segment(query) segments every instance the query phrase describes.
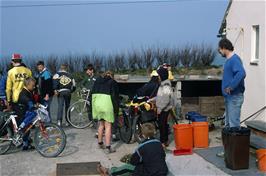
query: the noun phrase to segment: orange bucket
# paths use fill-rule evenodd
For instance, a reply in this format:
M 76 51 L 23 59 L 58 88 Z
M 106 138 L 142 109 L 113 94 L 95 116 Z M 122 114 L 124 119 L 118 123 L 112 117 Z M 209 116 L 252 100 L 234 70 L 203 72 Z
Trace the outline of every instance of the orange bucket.
M 191 124 L 176 124 L 173 126 L 174 132 L 174 137 L 176 148 L 177 149 L 192 149 L 193 147 L 193 136 L 192 132 L 193 132 Z
M 266 172 L 266 149 L 258 149 L 260 150 L 256 150 L 258 165 L 259 170 L 263 172 Z
M 207 148 L 209 145 L 209 127 L 208 122 L 192 122 L 193 130 L 193 139 L 194 147 L 197 148 Z

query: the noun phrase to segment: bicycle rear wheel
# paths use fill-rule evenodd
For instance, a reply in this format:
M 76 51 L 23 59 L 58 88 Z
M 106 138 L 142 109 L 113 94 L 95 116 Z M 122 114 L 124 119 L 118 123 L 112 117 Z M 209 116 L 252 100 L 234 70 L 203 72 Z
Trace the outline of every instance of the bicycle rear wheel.
M 121 140 L 126 143 L 130 143 L 132 136 L 132 121 L 129 115 L 124 113 L 122 113 L 124 114 L 120 116 L 118 120 L 118 124 L 120 137 Z
M 34 139 L 34 142 L 36 150 L 43 156 L 46 157 L 55 157 L 62 153 L 63 149 L 64 150 L 66 143 L 66 136 L 64 132 L 60 127 L 55 124 L 50 123 L 48 124 L 40 124 L 40 128 L 36 128 Z
M 88 127 L 92 122 L 93 121 L 89 120 L 88 107 L 89 109 L 90 105 L 89 101 L 81 99 L 81 100 L 78 101 L 72 104 L 68 109 L 67 117 L 69 124 L 75 128 L 82 129 Z
M 5 154 L 10 148 L 12 144 L 12 138 L 13 134 L 12 129 L 8 126 L 6 126 L 2 131 L 1 129 L 0 136 L 0 155 Z

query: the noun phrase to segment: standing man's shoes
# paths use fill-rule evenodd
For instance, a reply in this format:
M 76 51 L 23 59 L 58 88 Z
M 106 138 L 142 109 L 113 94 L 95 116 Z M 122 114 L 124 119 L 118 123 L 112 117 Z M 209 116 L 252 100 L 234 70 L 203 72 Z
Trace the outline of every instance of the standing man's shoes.
M 224 151 L 222 151 L 218 153 L 215 155 L 218 157 L 224 158 L 224 154 L 225 155 Z

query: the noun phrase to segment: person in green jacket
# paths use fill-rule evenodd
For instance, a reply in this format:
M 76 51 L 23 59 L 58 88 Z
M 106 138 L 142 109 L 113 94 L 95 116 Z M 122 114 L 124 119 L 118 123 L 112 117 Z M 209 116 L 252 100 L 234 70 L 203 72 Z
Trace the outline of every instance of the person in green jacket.
M 90 95 L 88 99 L 91 105 L 91 93 L 93 89 L 94 84 L 96 80 L 95 74 L 95 70 L 92 64 L 88 64 L 86 68 L 84 69 L 86 72 L 87 76 L 82 80 L 81 84 L 82 88 L 84 88 L 90 91 Z M 88 106 L 87 108 L 88 112 L 88 117 L 91 122 L 93 120 L 92 113 L 92 106 Z

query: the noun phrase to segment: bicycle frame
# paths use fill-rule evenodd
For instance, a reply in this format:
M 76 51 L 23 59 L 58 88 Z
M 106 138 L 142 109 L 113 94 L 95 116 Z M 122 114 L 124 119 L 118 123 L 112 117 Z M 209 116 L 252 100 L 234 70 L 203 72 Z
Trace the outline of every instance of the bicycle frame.
M 18 129 L 16 119 L 14 119 L 18 116 L 16 115 L 10 115 L 8 119 L 6 121 L 2 128 L 0 130 L 1 131 L 5 129 L 7 125 L 11 122 L 12 124 L 13 132 L 17 132 Z M 4 139 L 7 140 L 11 140 L 12 142 L 12 139 Z
M 83 108 L 84 111 L 85 107 L 86 109 L 87 103 L 91 103 L 88 101 L 88 99 L 90 95 L 90 90 L 88 89 L 84 91 L 83 89 L 80 94 L 81 94 L 81 99 L 77 100 L 80 101 L 81 101 L 85 100 Z M 83 95 L 83 93 L 84 95 L 86 91 L 86 95 L 84 99 Z
M 44 137 L 48 138 L 48 136 L 45 130 L 44 126 L 44 122 L 41 121 L 41 116 L 39 112 L 38 111 L 37 115 L 31 124 L 27 126 L 25 130 L 24 129 L 24 133 L 26 133 L 34 126 L 39 122 L 39 126 L 42 133 L 43 133 Z M 14 116 L 12 113 L 6 121 L 2 128 L 0 130 L 1 131 L 5 129 L 7 125 L 8 125 L 11 121 L 12 125 L 13 132 L 17 133 L 18 131 L 18 127 L 16 119 L 17 116 L 18 118 L 18 116 L 14 114 Z M 10 140 L 12 140 L 11 138 Z
M 82 100 L 88 100 L 88 99 L 90 95 L 90 90 L 88 89 L 84 90 L 82 90 L 79 92 L 79 96 L 80 96 Z M 85 94 L 85 99 L 84 97 Z

